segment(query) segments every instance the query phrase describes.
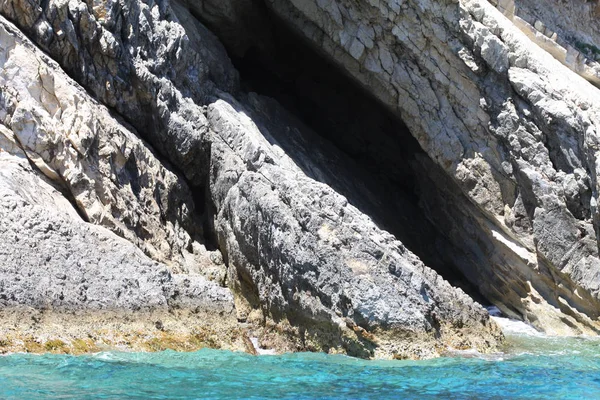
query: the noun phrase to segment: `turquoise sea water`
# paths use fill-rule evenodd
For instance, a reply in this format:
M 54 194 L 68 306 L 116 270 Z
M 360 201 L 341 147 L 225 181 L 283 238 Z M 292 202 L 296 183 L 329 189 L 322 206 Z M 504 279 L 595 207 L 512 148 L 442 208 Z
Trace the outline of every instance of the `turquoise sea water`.
M 225 351 L 205 350 L 194 353 L 103 353 L 87 356 L 45 355 L 41 356 L 21 354 L 0 357 L 0 399 L 228 399 L 232 398 L 313 399 L 592 399 L 600 399 L 600 341 L 589 339 L 555 339 L 518 336 L 510 338 L 511 348 L 505 353 L 485 356 L 466 355 L 423 361 L 364 361 L 342 356 L 331 356 L 320 354 L 295 354 L 279 356 L 253 356 Z

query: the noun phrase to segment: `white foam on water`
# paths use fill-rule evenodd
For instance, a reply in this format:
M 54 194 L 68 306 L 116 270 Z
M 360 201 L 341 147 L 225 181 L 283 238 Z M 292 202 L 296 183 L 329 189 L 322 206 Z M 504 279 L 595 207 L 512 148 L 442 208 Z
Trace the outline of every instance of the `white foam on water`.
M 115 358 L 113 354 L 109 352 L 99 352 L 101 353 L 96 353 L 91 355 L 101 360 L 110 361 L 115 359 L 113 358 Z
M 501 317 L 492 316 L 491 318 L 500 326 L 504 334 L 515 335 L 522 335 L 542 337 L 545 336 L 543 333 L 539 332 L 534 328 L 530 325 L 522 321 Z
M 251 344 L 252 343 L 254 348 L 259 355 L 275 355 L 277 354 L 275 350 L 269 349 L 262 349 L 259 344 L 258 339 L 259 338 L 254 337 L 250 338 Z
M 449 347 L 446 350 L 445 356 L 457 357 L 466 358 L 475 358 L 480 359 L 491 362 L 502 361 L 505 359 L 505 353 L 501 352 L 491 353 L 482 353 L 477 350 L 473 348 L 469 349 L 464 349 L 460 350 Z
M 486 308 L 491 317 L 500 327 L 505 335 L 520 335 L 541 337 L 546 335 L 539 332 L 534 328 L 530 325 L 525 322 L 513 319 L 507 318 L 502 316 L 502 313 L 498 307 L 492 305 Z

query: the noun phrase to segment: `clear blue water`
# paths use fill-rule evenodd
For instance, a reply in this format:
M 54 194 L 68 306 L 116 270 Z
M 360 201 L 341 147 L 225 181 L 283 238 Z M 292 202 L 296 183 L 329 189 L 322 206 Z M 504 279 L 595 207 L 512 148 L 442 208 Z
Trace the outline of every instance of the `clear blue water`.
M 600 341 L 585 339 L 559 339 L 515 337 L 508 353 L 484 356 L 450 357 L 424 361 L 364 361 L 342 356 L 331 356 L 320 354 L 295 354 L 280 356 L 253 356 L 223 351 L 205 350 L 194 353 L 103 353 L 85 356 L 47 355 L 40 356 L 21 354 L 0 357 L 0 399 L 228 399 L 232 398 L 273 399 L 504 399 L 587 399 L 600 398 Z

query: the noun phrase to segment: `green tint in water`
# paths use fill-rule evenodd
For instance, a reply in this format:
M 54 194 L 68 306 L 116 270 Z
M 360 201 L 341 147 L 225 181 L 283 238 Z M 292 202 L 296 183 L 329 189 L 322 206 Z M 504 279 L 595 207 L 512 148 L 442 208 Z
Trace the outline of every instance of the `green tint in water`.
M 474 398 L 571 399 L 600 398 L 600 341 L 581 339 L 516 338 L 510 354 L 485 357 L 459 357 L 420 361 L 364 361 L 341 356 L 330 356 L 319 354 L 300 354 L 256 357 L 230 352 L 206 350 L 195 353 L 107 353 L 79 357 L 59 355 L 13 355 L 0 358 L 0 399 L 182 399 L 209 398 L 218 399 L 241 398 L 333 399 L 349 398 L 380 399 L 386 398 L 421 399 L 470 399 Z

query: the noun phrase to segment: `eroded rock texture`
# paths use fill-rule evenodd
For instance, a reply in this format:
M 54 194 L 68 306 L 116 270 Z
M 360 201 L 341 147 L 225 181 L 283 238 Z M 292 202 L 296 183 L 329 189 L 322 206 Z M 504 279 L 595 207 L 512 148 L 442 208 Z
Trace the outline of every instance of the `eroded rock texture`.
M 599 94 L 596 89 L 535 44 L 494 5 L 483 1 L 369 1 L 255 0 L 205 1 L 25 2 L 7 0 L 0 3 L 0 11 L 61 66 L 43 54 L 11 24 L 2 19 L 1 117 L 7 139 L 1 148 L 18 148 L 40 172 L 63 192 L 87 222 L 106 227 L 146 252 L 149 274 L 202 274 L 229 288 L 209 287 L 233 294 L 236 318 L 260 337 L 261 343 L 278 349 L 340 351 L 364 357 L 424 357 L 438 354 L 448 346 L 490 350 L 502 337 L 484 309 L 461 290 L 451 286 L 442 276 L 499 306 L 506 314 L 526 320 L 551 333 L 595 333 L 600 326 L 597 187 L 596 171 Z M 323 68 L 302 68 L 302 59 L 292 57 L 295 42 L 312 62 L 324 57 Z M 121 260 L 133 276 L 140 274 L 135 261 Z M 61 68 L 89 91 L 90 95 L 62 72 Z M 86 310 L 88 300 L 79 300 L 75 305 Z
M 135 245 L 102 227 L 86 223 L 62 194 L 33 170 L 19 145 L 14 141 L 15 135 L 2 126 L 0 133 L 0 244 L 0 316 L 3 322 L 0 333 L 3 338 L 1 351 L 21 351 L 60 350 L 82 352 L 84 340 L 89 351 L 100 351 L 96 344 L 138 346 L 157 343 L 157 350 L 163 349 L 159 340 L 162 334 L 154 325 L 168 326 L 172 336 L 180 335 L 196 339 L 190 347 L 211 345 L 239 349 L 245 347 L 236 328 L 233 296 L 229 290 L 197 274 L 172 274 L 167 266 L 150 259 Z M 48 343 L 61 343 L 61 349 L 48 348 Z M 173 310 L 186 310 L 178 315 Z
M 324 349 L 335 347 L 340 334 L 347 352 L 362 356 L 411 355 L 427 356 L 442 343 L 456 347 L 468 345 L 484 348 L 495 341 L 495 329 L 484 311 L 461 291 L 453 288 L 390 234 L 380 229 L 345 198 L 327 186 L 307 176 L 281 148 L 279 140 L 293 140 L 299 152 L 308 144 L 294 126 L 286 124 L 260 128 L 245 116 L 253 114 L 231 99 L 220 100 L 208 107 L 208 119 L 220 138 L 213 143 L 210 187 L 216 210 L 215 227 L 221 248 L 228 260 L 234 291 L 244 295 L 250 315 L 258 308 L 258 318 L 269 318 L 280 324 L 290 324 L 309 345 Z M 254 106 L 269 110 L 270 115 L 276 115 L 276 106 L 254 96 Z M 329 174 L 336 169 L 321 165 L 320 173 Z M 319 169 L 319 163 L 312 161 L 310 165 Z M 320 150 L 313 143 L 311 151 Z M 474 333 L 481 328 L 485 334 Z
M 530 1 L 500 0 L 502 1 L 490 1 L 535 43 L 573 71 L 582 76 L 596 86 L 600 88 L 600 49 L 598 45 L 600 37 L 596 20 L 600 14 L 600 7 L 598 1 L 581 0 L 565 2 L 559 1 L 543 2 Z
M 532 42 L 491 4 L 482 1 L 356 2 L 268 1 L 269 6 L 377 96 L 403 119 L 428 155 L 451 177 L 460 191 L 436 184 L 441 193 L 420 197 L 435 224 L 450 227 L 449 238 L 466 250 L 465 258 L 473 262 L 462 263 L 465 275 L 478 284 L 483 294 L 508 314 L 524 318 L 539 328 L 553 333 L 594 332 L 598 329 L 598 285 L 600 278 L 597 237 L 596 172 L 598 114 L 596 89 L 564 67 Z M 437 183 L 437 173 L 429 176 Z
M 492 349 L 500 338 L 498 328 L 490 321 L 486 311 L 427 267 L 399 241 L 378 227 L 344 197 L 314 178 L 331 177 L 335 169 L 326 168 L 327 158 L 336 159 L 336 152 L 322 154 L 321 171 L 306 137 L 311 131 L 293 118 L 278 120 L 279 105 L 265 98 L 240 94 L 236 73 L 218 42 L 182 5 L 131 3 L 92 8 L 85 3 L 48 3 L 39 11 L 38 6 L 3 2 L 3 13 L 11 18 L 104 103 L 114 108 L 166 157 L 190 184 L 196 212 L 186 202 L 187 185 L 165 185 L 165 193 L 180 201 L 172 206 L 178 211 L 170 221 L 182 230 L 174 236 L 185 241 L 180 247 L 189 252 L 199 225 L 204 225 L 200 236 L 219 246 L 227 267 L 227 282 L 236 295 L 237 319 L 275 328 L 264 332 L 263 343 L 278 345 L 273 332 L 283 332 L 289 343 L 278 346 L 294 350 L 308 349 L 345 352 L 366 357 L 421 357 L 434 355 L 448 347 Z M 103 107 L 94 108 L 93 128 L 72 131 L 61 125 L 63 114 L 39 109 L 54 103 L 33 95 L 31 107 L 41 115 L 30 124 L 31 140 L 21 144 L 31 159 L 50 179 L 65 180 L 66 168 L 82 169 L 83 176 L 99 172 L 95 168 L 85 169 L 87 162 L 106 163 L 106 173 L 99 175 L 109 191 L 112 183 L 130 203 L 163 204 L 153 197 L 144 200 L 145 189 L 158 186 L 155 176 L 159 173 L 181 183 L 176 174 L 161 170 L 145 147 L 137 150 L 150 162 L 131 164 L 126 174 L 148 177 L 132 185 L 110 179 L 120 157 L 131 160 L 118 146 L 108 146 L 105 152 L 88 152 L 89 141 L 77 141 L 76 135 L 95 138 L 92 143 L 110 142 L 114 120 L 107 114 L 102 118 Z M 277 137 L 285 139 L 292 131 L 306 147 L 303 167 L 314 168 L 309 174 L 279 147 Z M 21 89 L 23 93 L 5 102 L 5 124 L 19 138 L 19 125 L 12 125 L 17 105 L 31 96 L 29 89 Z M 53 87 L 25 69 L 10 76 L 24 82 L 12 84 L 17 92 L 30 81 L 54 95 Z M 58 127 L 52 131 L 59 157 L 45 155 L 44 117 Z M 134 213 L 150 219 L 154 214 L 165 220 L 162 207 L 140 208 Z M 3 23 L 8 42 L 28 43 L 9 24 Z M 125 236 L 111 221 L 123 222 L 113 215 L 113 219 L 89 218 L 91 222 L 106 226 Z M 79 198 L 67 180 L 65 188 L 86 215 L 94 215 Z M 129 228 L 137 237 L 130 239 L 142 248 L 152 241 L 135 229 Z M 121 129 L 115 140 L 130 139 L 132 147 L 138 142 Z M 94 103 L 81 92 L 78 104 Z M 145 251 L 156 260 L 165 254 Z M 6 58 L 15 57 L 7 44 Z M 31 59 L 32 70 L 41 67 Z M 64 163 L 62 154 L 73 153 Z M 186 272 L 195 270 L 189 266 L 180 268 Z M 347 173 L 349 169 L 342 167 L 336 172 Z M 60 69 L 47 59 L 52 69 Z
M 2 157 L 0 214 L 2 218 L 0 261 L 2 265 L 0 295 L 3 307 L 30 306 L 36 308 L 79 310 L 84 303 L 90 311 L 103 310 L 147 310 L 162 309 L 167 310 L 169 306 L 181 305 L 216 309 L 215 313 L 233 310 L 233 299 L 230 292 L 199 275 L 172 275 L 166 267 L 150 259 L 131 243 L 112 234 L 104 228 L 83 222 L 72 207 L 59 192 L 34 174 L 24 157 L 12 156 L 3 151 Z

